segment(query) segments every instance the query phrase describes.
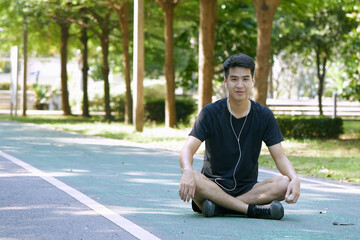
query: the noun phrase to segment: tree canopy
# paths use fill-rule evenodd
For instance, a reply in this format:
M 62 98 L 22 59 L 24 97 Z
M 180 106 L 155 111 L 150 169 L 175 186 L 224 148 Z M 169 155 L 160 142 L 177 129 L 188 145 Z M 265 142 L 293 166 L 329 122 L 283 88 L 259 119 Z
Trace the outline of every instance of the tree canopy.
M 356 0 L 303 1 L 295 0 L 293 1 L 283 1 L 278 5 L 272 22 L 271 45 L 270 63 L 272 70 L 262 78 L 271 85 L 265 95 L 281 97 L 318 97 L 321 110 L 321 97 L 335 87 L 347 99 L 360 101 L 360 47 L 360 7 Z M 81 45 L 80 37 L 82 26 L 88 30 L 88 50 L 90 77 L 107 81 L 106 76 L 110 71 L 121 72 L 128 77 L 132 74 L 130 69 L 131 61 L 123 65 L 124 53 L 128 54 L 130 60 L 133 53 L 132 45 L 133 15 L 133 1 L 129 0 L 80 0 L 71 2 L 63 0 L 37 1 L 32 0 L 18 0 L 14 1 L 2 1 L 0 7 L 0 56 L 7 57 L 11 46 L 16 45 L 21 46 L 23 37 L 21 29 L 25 20 L 28 27 L 28 50 L 31 57 L 59 56 L 61 29 L 58 25 L 60 20 L 69 25 L 68 60 L 73 59 Z M 240 52 L 246 53 L 258 61 L 260 57 L 256 50 L 259 43 L 257 28 L 259 24 L 256 15 L 255 1 L 246 0 L 240 1 L 217 0 L 217 7 L 213 58 L 214 67 L 213 86 L 208 91 L 214 90 L 214 94 L 223 94 L 217 83 L 223 82 L 222 63 L 230 55 Z M 190 91 L 194 94 L 199 86 L 198 77 L 200 14 L 200 5 L 198 0 L 168 1 L 176 4 L 173 13 L 173 56 L 174 74 L 175 88 L 181 88 L 185 94 Z M 166 53 L 164 33 L 164 1 L 145 1 L 145 77 L 151 79 L 166 75 L 165 67 Z M 121 15 L 116 15 L 116 6 L 121 7 L 126 1 L 128 5 L 126 18 L 121 24 L 127 24 L 128 32 L 124 34 L 124 26 L 120 27 Z M 108 86 L 104 86 L 107 115 L 111 112 Z M 107 55 L 108 59 L 100 58 L 98 46 L 102 46 L 102 55 Z M 121 41 L 124 37 L 128 38 L 128 44 L 122 45 Z M 128 92 L 127 102 L 132 97 Z M 104 28 L 107 23 L 110 29 Z M 288 74 L 287 80 L 283 75 Z M 112 14 L 106 19 L 108 13 Z

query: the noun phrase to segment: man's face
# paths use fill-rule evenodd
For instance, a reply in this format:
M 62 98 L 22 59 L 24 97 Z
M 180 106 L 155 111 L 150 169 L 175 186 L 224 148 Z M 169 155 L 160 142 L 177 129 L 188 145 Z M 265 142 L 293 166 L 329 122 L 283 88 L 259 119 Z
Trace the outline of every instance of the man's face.
M 229 68 L 229 73 L 227 79 L 223 80 L 227 86 L 227 87 L 229 94 L 229 98 L 230 98 L 237 101 L 245 100 L 249 99 L 251 90 L 254 84 L 254 80 L 251 75 L 251 71 L 249 68 L 239 67 Z

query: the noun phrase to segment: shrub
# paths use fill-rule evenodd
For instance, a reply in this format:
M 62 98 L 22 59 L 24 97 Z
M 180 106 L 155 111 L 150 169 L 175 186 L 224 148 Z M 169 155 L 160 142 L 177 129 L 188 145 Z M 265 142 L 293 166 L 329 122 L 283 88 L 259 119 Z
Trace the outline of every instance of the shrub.
M 10 82 L 2 82 L 4 83 L 0 83 L 0 90 L 10 90 Z
M 277 121 L 281 131 L 284 137 L 291 137 L 296 139 L 307 138 L 338 138 L 341 133 L 343 133 L 343 122 L 341 118 L 336 118 L 334 119 L 326 117 L 311 118 L 302 116 L 295 116 L 297 117 L 289 116 L 277 116 Z
M 150 121 L 154 121 L 162 124 L 165 120 L 165 98 L 151 98 L 149 99 L 145 99 L 145 118 Z M 181 122 L 186 124 L 189 122 L 191 115 L 195 112 L 196 108 L 196 104 L 194 99 L 186 97 L 178 97 L 175 99 L 176 109 L 176 114 L 177 122 Z M 111 96 L 110 101 L 111 109 L 116 112 L 118 120 L 123 121 L 125 117 L 125 98 L 124 94 L 119 94 L 121 95 Z M 93 99 L 89 101 L 89 107 L 90 111 L 104 111 L 104 98 L 96 95 Z
M 89 111 L 104 111 L 104 98 L 102 96 L 96 95 L 87 101 L 89 101 Z
M 145 102 L 145 115 L 147 119 L 147 120 L 159 122 L 164 122 L 165 120 L 165 99 L 161 98 L 154 98 L 152 99 L 146 99 Z M 196 107 L 195 100 L 190 98 L 176 98 L 175 100 L 176 114 L 177 122 L 179 122 L 188 123 L 191 115 L 193 114 L 196 109 Z
M 145 86 L 144 87 L 144 99 L 159 98 L 165 98 L 165 89 L 164 84 L 156 83 L 152 83 L 152 84 Z

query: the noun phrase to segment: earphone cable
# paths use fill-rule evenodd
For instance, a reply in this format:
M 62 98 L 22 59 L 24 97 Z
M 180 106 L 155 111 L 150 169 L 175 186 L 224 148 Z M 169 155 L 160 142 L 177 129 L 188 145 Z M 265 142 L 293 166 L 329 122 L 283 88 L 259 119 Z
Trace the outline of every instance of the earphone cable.
M 234 183 L 234 187 L 231 189 L 229 189 L 225 187 L 218 182 L 218 180 L 224 180 L 221 178 L 216 178 L 215 181 L 219 186 L 228 191 L 232 191 L 236 189 L 237 185 L 236 176 L 236 170 L 241 160 L 242 153 L 241 148 L 240 141 L 240 137 L 247 120 L 248 114 L 246 116 L 243 124 L 241 128 L 238 136 L 237 136 L 232 123 L 232 119 L 233 113 L 232 115 L 231 107 L 229 101 L 229 97 L 227 100 L 227 103 L 230 115 L 230 125 L 234 135 L 237 141 L 239 150 L 239 157 L 234 169 L 233 174 Z

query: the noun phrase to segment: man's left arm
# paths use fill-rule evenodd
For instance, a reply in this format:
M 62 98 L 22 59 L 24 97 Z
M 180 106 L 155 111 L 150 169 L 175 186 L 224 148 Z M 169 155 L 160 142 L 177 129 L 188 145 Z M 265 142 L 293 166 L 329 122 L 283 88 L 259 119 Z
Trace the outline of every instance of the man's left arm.
M 300 195 L 300 180 L 295 171 L 291 163 L 284 153 L 281 143 L 279 143 L 272 146 L 268 147 L 272 157 L 274 160 L 278 169 L 283 175 L 287 176 L 290 180 L 287 191 L 285 197 L 285 202 L 290 203 L 296 203 Z

